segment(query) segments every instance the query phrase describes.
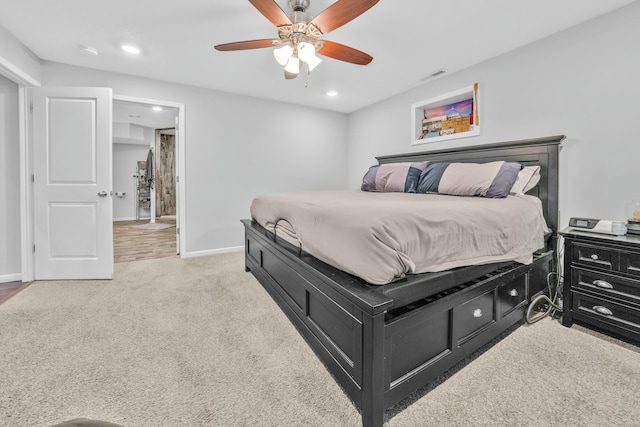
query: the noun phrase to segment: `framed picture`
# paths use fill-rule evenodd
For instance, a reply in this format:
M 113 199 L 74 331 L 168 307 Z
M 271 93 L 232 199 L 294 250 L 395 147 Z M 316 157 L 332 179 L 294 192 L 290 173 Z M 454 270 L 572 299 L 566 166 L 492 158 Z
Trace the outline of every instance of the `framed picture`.
M 480 126 L 478 110 L 478 83 L 467 87 L 416 103 L 411 105 L 412 145 L 422 144 L 452 139 L 475 136 L 480 134 Z

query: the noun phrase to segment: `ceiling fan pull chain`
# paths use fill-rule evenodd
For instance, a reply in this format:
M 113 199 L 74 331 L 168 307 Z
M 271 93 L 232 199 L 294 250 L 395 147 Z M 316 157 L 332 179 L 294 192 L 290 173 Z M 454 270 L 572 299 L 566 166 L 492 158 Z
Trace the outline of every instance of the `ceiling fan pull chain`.
M 310 71 L 308 65 L 305 63 L 304 62 L 304 66 L 306 70 L 305 81 L 305 88 L 309 87 L 308 86 L 308 81 L 310 73 Z

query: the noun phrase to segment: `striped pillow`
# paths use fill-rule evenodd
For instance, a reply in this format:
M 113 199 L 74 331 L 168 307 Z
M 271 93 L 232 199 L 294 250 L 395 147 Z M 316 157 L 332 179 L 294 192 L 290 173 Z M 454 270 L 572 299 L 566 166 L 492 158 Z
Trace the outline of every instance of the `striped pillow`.
M 361 189 L 363 191 L 390 192 L 400 192 L 415 193 L 420 176 L 427 166 L 429 162 L 414 162 L 412 163 L 407 162 L 403 163 L 393 163 L 371 166 L 363 178 Z
M 443 163 L 431 164 L 421 173 L 417 189 L 417 193 L 437 192 L 435 193 L 464 196 L 478 196 L 490 198 L 503 198 L 508 195 L 523 165 L 515 162 L 496 161 L 487 163 Z

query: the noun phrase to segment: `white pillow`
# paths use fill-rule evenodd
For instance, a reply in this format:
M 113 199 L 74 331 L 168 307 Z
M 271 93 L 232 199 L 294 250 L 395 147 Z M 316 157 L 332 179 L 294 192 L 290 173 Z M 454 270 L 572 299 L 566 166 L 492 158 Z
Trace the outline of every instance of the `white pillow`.
M 527 192 L 537 185 L 540 179 L 540 166 L 527 166 L 522 169 L 519 172 L 515 182 L 510 191 L 510 194 L 523 194 Z

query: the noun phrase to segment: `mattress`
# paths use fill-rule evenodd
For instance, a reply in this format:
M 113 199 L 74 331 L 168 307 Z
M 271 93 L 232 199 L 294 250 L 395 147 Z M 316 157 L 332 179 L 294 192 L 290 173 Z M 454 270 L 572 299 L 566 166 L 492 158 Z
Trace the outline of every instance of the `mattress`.
M 380 285 L 399 280 L 410 274 L 442 271 L 458 267 L 508 261 L 531 263 L 533 253 L 544 246 L 544 235 L 548 230 L 542 212 L 541 200 L 533 196 L 517 195 L 500 199 L 412 193 L 380 193 L 351 190 L 347 191 L 320 191 L 284 193 L 256 197 L 251 204 L 251 217 L 259 224 L 324 262 L 373 284 Z

